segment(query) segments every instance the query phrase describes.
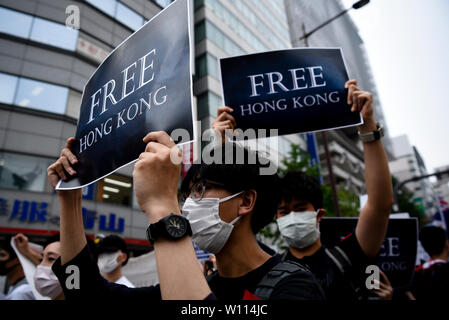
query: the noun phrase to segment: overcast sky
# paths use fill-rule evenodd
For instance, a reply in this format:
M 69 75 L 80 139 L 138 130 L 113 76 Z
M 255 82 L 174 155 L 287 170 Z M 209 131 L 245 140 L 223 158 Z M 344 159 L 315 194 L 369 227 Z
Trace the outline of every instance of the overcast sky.
M 411 144 L 417 147 L 423 158 L 429 172 L 433 172 L 435 167 L 449 165 L 449 19 L 449 0 L 371 0 L 369 4 L 358 10 L 351 10 L 350 14 L 356 24 L 365 43 L 383 109 L 391 137 L 407 134 Z M 342 0 L 347 8 L 357 0 Z

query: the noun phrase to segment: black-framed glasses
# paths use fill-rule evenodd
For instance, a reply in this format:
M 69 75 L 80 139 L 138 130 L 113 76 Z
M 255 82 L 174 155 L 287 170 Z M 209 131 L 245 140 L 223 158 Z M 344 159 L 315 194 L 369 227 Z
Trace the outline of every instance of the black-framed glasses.
M 197 202 L 202 200 L 204 196 L 206 190 L 212 186 L 215 186 L 223 188 L 225 185 L 221 183 L 216 182 L 209 180 L 201 180 L 193 185 L 190 191 L 189 197 L 194 201 Z

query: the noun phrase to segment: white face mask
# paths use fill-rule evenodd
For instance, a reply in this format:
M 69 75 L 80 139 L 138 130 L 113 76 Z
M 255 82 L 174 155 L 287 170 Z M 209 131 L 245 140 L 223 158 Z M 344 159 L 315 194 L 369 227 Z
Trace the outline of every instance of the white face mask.
M 50 267 L 38 265 L 34 277 L 34 284 L 37 291 L 43 296 L 49 297 L 54 300 L 60 295 L 63 291 L 58 279 Z
M 301 249 L 309 246 L 315 242 L 319 237 L 320 233 L 317 227 L 317 211 L 305 211 L 303 212 L 292 212 L 276 220 L 280 232 L 283 237 L 289 246 L 292 247 Z
M 109 253 L 101 253 L 98 258 L 98 266 L 99 268 L 101 273 L 106 274 L 104 273 L 109 273 L 115 270 L 120 264 L 117 260 L 121 253 L 118 250 L 117 252 Z
M 219 215 L 219 204 L 235 197 L 243 192 L 243 191 L 221 199 L 217 198 L 204 198 L 197 202 L 190 198 L 187 198 L 182 209 L 183 215 L 189 220 L 192 230 L 192 238 L 199 249 L 215 254 L 221 251 L 228 239 L 234 227 L 234 224 L 239 220 L 241 216 L 239 216 L 229 223 L 222 221 Z

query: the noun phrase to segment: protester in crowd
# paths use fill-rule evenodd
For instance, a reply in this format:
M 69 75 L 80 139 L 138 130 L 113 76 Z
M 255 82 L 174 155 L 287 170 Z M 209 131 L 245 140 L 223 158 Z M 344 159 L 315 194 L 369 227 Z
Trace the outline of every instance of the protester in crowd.
M 211 254 L 208 259 L 209 260 L 204 261 L 202 266 L 203 268 L 204 275 L 207 276 L 211 274 L 217 269 L 216 264 L 216 258 L 214 254 Z
M 271 256 L 259 246 L 255 234 L 273 219 L 279 198 L 277 183 L 277 175 L 262 175 L 264 164 L 270 164 L 256 153 L 233 143 L 218 145 L 210 152 L 215 161 L 210 164 L 192 164 L 181 186 L 181 191 L 185 200 L 182 211 L 191 224 L 194 242 L 199 249 L 215 254 L 216 258 L 217 271 L 208 277 L 210 287 L 218 299 L 226 300 L 257 299 L 319 300 L 324 299 L 324 295 L 312 273 L 295 263 L 282 261 L 279 255 Z
M 54 273 L 51 268 L 56 259 L 60 257 L 61 253 L 60 236 L 59 234 L 56 234 L 47 239 L 43 246 L 42 261 L 38 265 L 34 277 L 34 284 L 36 289 L 41 295 L 45 297 L 49 297 L 53 300 L 64 300 L 64 296 L 63 291 L 58 279 Z
M 42 296 L 51 298 L 53 300 L 64 300 L 64 296 L 63 291 L 58 279 L 51 268 L 53 264 L 61 255 L 60 234 L 58 233 L 51 236 L 43 243 L 43 252 L 38 252 L 30 247 L 28 237 L 20 232 L 13 238 L 19 251 L 29 260 L 36 265 L 36 270 L 33 277 L 35 290 L 36 289 Z M 93 241 L 86 236 L 86 240 L 94 253 L 94 259 L 96 259 L 96 255 Z
M 146 144 L 145 151 L 139 156 L 139 160 L 135 163 L 133 172 L 134 190 L 138 204 L 147 217 L 151 230 L 160 232 L 158 237 L 153 238 L 160 285 L 137 288 L 129 288 L 123 285 L 109 282 L 101 276 L 96 262 L 92 256 L 90 248 L 86 246 L 81 206 L 82 198 L 81 189 L 71 190 L 57 190 L 60 207 L 61 255 L 51 267 L 62 285 L 66 300 L 83 299 L 143 299 L 147 301 L 165 299 L 209 299 L 214 298 L 200 269 L 189 233 L 189 224 L 182 216 L 178 205 L 177 188 L 180 175 L 180 165 L 170 160 L 171 156 L 178 157 L 182 156 L 172 140 L 165 132 L 151 132 L 142 139 Z M 54 188 L 61 178 L 65 180 L 76 173 L 73 167 L 78 161 L 70 150 L 75 139 L 69 137 L 66 147 L 62 151 L 59 159 L 47 169 L 49 181 Z M 75 275 L 70 271 L 75 266 L 79 273 L 77 290 L 72 290 L 65 286 L 66 280 L 72 280 Z M 162 234 L 161 227 L 172 225 L 174 233 L 169 233 L 169 229 L 163 229 L 168 233 Z M 175 232 L 180 238 L 174 238 Z
M 124 285 L 131 288 L 135 287 L 122 273 L 122 267 L 126 265 L 129 258 L 127 244 L 120 236 L 114 235 L 110 235 L 98 240 L 99 244 L 97 245 L 98 259 L 98 267 L 103 277 L 110 282 Z
M 278 200 L 276 189 L 276 176 L 259 175 L 262 165 L 258 156 L 256 165 L 246 163 L 252 155 L 247 149 L 241 149 L 233 144 L 229 151 L 234 164 L 193 165 L 183 183 L 183 189 L 189 197 L 183 207 L 183 212 L 192 225 L 193 237 L 199 248 L 216 254 L 218 272 L 210 282 L 215 296 L 221 299 L 241 299 L 252 295 L 261 281 L 276 266 L 285 267 L 274 288 L 268 288 L 269 298 L 284 299 L 324 299 L 324 294 L 311 273 L 293 263 L 281 263 L 280 256 L 270 257 L 258 245 L 254 234 L 272 220 Z M 113 298 L 121 297 L 155 299 L 160 298 L 158 287 L 131 288 L 107 282 L 99 274 L 98 267 L 90 261 L 84 241 L 81 209 L 81 194 L 79 190 L 58 191 L 61 211 L 61 240 L 62 254 L 52 267 L 62 284 L 68 278 L 64 271 L 65 265 L 77 265 L 82 275 L 79 291 L 63 289 L 67 299 L 96 297 Z M 146 152 L 141 155 L 134 168 L 133 176 L 136 198 L 151 224 L 173 212 L 179 214 L 177 195 L 177 183 L 180 173 L 179 167 L 170 160 L 170 150 L 175 144 L 165 132 L 154 132 L 147 135 L 144 140 L 147 144 Z M 161 237 L 155 241 L 155 248 L 162 299 L 200 299 L 208 296 L 210 290 L 200 271 L 190 238 L 187 236 L 175 241 Z M 77 161 L 70 149 L 73 140 L 69 138 L 67 147 L 62 151 L 60 159 L 48 168 L 49 179 L 54 187 L 60 178 L 75 172 L 68 160 L 73 163 Z M 246 160 L 245 164 L 236 164 L 235 157 L 243 153 Z M 220 162 L 230 156 L 224 151 Z
M 340 299 L 360 299 L 366 276 L 365 269 L 378 252 L 384 239 L 393 201 L 392 187 L 386 154 L 380 140 L 375 140 L 363 143 L 364 152 L 366 185 L 368 196 L 368 201 L 361 211 L 355 231 L 342 240 L 336 247 L 327 249 L 322 246 L 319 231 L 319 224 L 325 212 L 323 208 L 323 194 L 318 180 L 301 172 L 289 172 L 282 178 L 281 185 L 282 198 L 277 209 L 276 220 L 281 234 L 289 246 L 288 251 L 284 255 L 284 259 L 294 261 L 308 266 L 318 279 L 329 300 Z M 358 129 L 360 133 L 364 134 L 378 130 L 378 126 L 374 118 L 372 98 L 371 93 L 359 89 L 355 80 L 345 82 L 345 87 L 348 91 L 347 103 L 351 106 L 351 112 L 361 112 L 364 122 Z M 225 130 L 232 130 L 235 126 L 235 121 L 231 114 L 232 110 L 228 107 L 220 107 L 217 119 L 213 122 L 213 127 L 221 132 L 221 137 L 225 140 Z
M 449 298 L 449 264 L 448 260 L 449 256 L 449 241 L 447 238 L 446 231 L 440 227 L 430 225 L 422 228 L 419 235 L 419 239 L 423 247 L 431 258 L 426 262 L 418 266 L 415 271 L 412 287 L 412 295 L 418 300 L 431 300 Z
M 4 292 L 0 293 L 0 299 L 9 300 L 34 300 L 35 298 L 30 285 L 27 281 L 21 264 L 14 250 L 11 245 L 11 237 L 9 236 L 0 243 L 0 275 L 5 276 L 6 274 L 6 285 L 4 289 Z

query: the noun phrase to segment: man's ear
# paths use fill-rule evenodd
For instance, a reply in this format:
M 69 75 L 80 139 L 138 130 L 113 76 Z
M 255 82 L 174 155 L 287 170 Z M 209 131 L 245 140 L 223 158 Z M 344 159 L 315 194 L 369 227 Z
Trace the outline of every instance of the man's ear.
M 326 210 L 321 208 L 317 210 L 317 222 L 320 223 L 322 218 L 326 212 Z
M 121 264 L 123 264 L 126 260 L 128 256 L 128 255 L 120 250 L 121 255 L 118 258 L 118 262 Z
M 239 206 L 239 210 L 238 214 L 241 215 L 246 215 L 252 212 L 253 212 L 257 198 L 257 193 L 255 190 L 251 189 L 251 190 L 244 191 L 242 195 L 242 200 Z

